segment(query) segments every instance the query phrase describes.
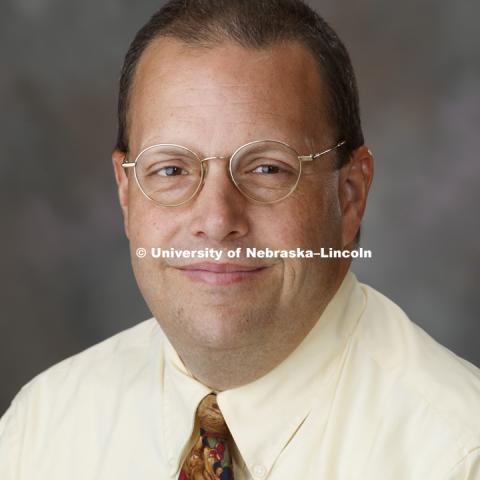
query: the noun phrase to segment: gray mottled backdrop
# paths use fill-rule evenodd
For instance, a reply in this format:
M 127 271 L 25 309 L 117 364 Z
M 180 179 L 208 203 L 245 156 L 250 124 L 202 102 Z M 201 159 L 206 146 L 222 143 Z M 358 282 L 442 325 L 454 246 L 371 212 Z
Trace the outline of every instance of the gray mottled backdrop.
M 1 221 L 0 414 L 23 383 L 49 366 L 149 316 L 132 277 L 109 156 L 114 141 L 117 80 L 124 53 L 136 30 L 162 2 L 115 0 L 2 0 L 0 20 L 0 119 L 0 195 Z M 403 307 L 411 318 L 454 352 L 480 365 L 479 326 L 480 235 L 478 139 L 480 132 L 480 44 L 478 35 L 479 1 L 452 2 L 448 0 L 365 1 L 327 0 L 312 3 L 340 33 L 350 51 L 359 81 L 365 136 L 376 157 L 376 174 L 364 224 L 362 245 L 374 251 L 374 258 L 354 264 L 359 278 L 384 292 Z

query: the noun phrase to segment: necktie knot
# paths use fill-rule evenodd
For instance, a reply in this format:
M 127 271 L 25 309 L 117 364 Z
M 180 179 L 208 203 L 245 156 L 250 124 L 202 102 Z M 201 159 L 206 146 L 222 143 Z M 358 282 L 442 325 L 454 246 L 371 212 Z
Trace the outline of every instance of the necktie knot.
M 216 480 L 233 480 L 232 460 L 230 454 L 228 444 L 229 431 L 217 402 L 216 394 L 212 393 L 202 399 L 197 408 L 197 417 L 199 421 L 200 429 L 200 434 L 197 440 L 184 462 L 180 473 L 179 480 L 197 480 L 201 479 Z
M 216 395 L 212 393 L 203 398 L 198 407 L 197 413 L 201 430 L 203 430 L 203 434 L 209 437 L 220 438 L 226 439 L 228 434 L 228 428 L 217 403 Z

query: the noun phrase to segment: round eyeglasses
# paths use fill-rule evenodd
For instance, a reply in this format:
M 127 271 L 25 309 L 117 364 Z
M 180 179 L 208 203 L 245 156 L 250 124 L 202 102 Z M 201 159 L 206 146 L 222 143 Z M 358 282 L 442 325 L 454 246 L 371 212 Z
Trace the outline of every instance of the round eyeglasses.
M 268 204 L 280 201 L 289 196 L 296 188 L 300 179 L 303 161 L 312 161 L 344 145 L 347 141 L 343 140 L 332 147 L 321 152 L 302 156 L 286 143 L 275 140 L 258 140 L 246 144 L 238 148 L 229 158 L 229 173 L 234 184 L 243 195 L 256 202 Z M 201 189 L 206 173 L 205 161 L 228 158 L 216 156 L 201 158 L 192 150 L 176 144 L 156 144 L 143 149 L 132 163 L 124 159 L 123 168 L 133 168 L 136 181 L 140 189 L 147 198 L 162 206 L 179 206 L 191 200 Z

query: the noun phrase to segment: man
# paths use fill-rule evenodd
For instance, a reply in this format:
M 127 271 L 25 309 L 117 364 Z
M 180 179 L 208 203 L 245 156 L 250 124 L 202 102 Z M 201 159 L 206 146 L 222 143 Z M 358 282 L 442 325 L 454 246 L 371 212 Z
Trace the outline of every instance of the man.
M 0 422 L 0 479 L 6 479 L 248 479 L 480 479 L 480 375 L 478 369 L 449 352 L 411 322 L 396 305 L 349 273 L 350 258 L 292 255 L 280 252 L 350 251 L 355 248 L 373 172 L 373 159 L 362 138 L 355 81 L 348 55 L 338 37 L 324 21 L 299 0 L 193 0 L 168 2 L 138 33 L 127 54 L 121 78 L 119 105 L 119 133 L 113 163 L 135 277 L 154 317 L 50 368 L 23 387 Z M 248 256 L 249 249 L 277 254 Z M 174 250 L 184 255 L 162 255 Z

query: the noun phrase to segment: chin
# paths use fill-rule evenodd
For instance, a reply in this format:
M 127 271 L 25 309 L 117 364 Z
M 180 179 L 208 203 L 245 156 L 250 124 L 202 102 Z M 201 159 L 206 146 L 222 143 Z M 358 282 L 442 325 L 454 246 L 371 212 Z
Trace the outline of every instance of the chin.
M 252 343 L 252 338 L 258 338 L 258 317 L 258 312 L 254 317 L 254 313 L 250 309 L 244 313 L 239 312 L 239 308 L 230 304 L 226 307 L 221 306 L 207 309 L 197 308 L 187 312 L 184 307 L 174 315 L 165 319 L 165 311 L 163 317 L 167 322 L 165 329 L 167 334 L 171 333 L 178 339 L 182 338 L 182 343 L 188 344 L 193 342 L 214 349 L 237 348 L 243 344 Z M 164 323 L 159 321 L 163 328 Z

